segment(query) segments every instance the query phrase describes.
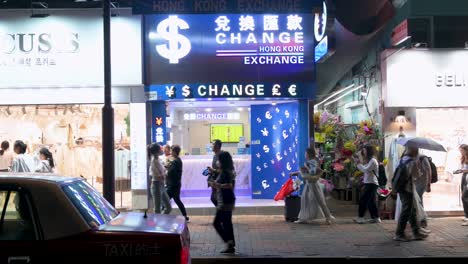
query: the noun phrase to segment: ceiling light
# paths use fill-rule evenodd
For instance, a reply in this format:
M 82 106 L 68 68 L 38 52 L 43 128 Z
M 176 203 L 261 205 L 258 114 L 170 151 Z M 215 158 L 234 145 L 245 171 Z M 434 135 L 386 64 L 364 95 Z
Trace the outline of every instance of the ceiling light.
M 409 120 L 410 119 L 406 118 L 405 111 L 400 110 L 399 112 L 398 110 L 398 115 L 395 117 L 394 121 L 395 123 L 404 124 L 408 122 Z
M 213 110 L 210 108 L 206 108 L 205 111 L 207 112 L 211 112 Z
M 360 86 L 354 88 L 348 91 L 340 96 L 325 104 L 324 106 L 327 106 L 333 103 L 334 103 L 339 100 L 355 91 L 363 87 L 364 87 L 364 85 L 360 85 Z
M 345 91 L 354 87 L 354 84 L 352 84 L 334 93 L 319 103 L 318 103 L 314 106 L 317 107 L 322 104 L 323 104 L 335 96 L 341 94 L 339 93 L 345 92 Z

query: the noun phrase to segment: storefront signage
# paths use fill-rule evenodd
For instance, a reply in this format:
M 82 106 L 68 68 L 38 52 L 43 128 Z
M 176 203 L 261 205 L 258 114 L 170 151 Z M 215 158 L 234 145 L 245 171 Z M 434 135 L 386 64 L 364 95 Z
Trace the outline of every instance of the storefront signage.
M 236 112 L 234 113 L 185 113 L 183 118 L 185 119 L 183 120 L 239 120 L 240 118 L 240 113 Z
M 147 72 L 145 83 L 175 86 L 183 82 L 188 86 L 179 88 L 184 91 L 184 97 L 197 96 L 221 96 L 228 97 L 235 93 L 240 97 L 244 94 L 248 96 L 262 96 L 262 84 L 266 82 L 297 82 L 302 83 L 314 81 L 314 51 L 313 14 L 267 14 L 263 15 L 247 14 L 189 15 L 160 15 L 144 16 L 147 29 L 145 55 L 147 59 Z M 225 87 L 233 83 L 239 86 Z M 206 83 L 201 86 L 192 84 Z M 257 92 L 250 92 L 253 88 Z M 294 92 L 288 96 L 295 96 Z M 290 88 L 281 87 L 285 90 Z
M 102 14 L 97 10 L 90 10 L 86 12 L 63 10 L 56 10 L 52 16 L 38 19 L 30 17 L 29 12 L 15 11 L 0 11 L 0 72 L 9 78 L 0 78 L 0 88 L 77 87 L 102 87 L 104 83 L 104 60 L 102 21 Z M 137 16 L 122 16 L 112 18 L 112 85 L 141 85 L 141 18 Z
M 154 102 L 151 104 L 152 114 L 152 141 L 159 144 L 163 145 L 165 144 L 167 140 L 166 133 L 166 106 L 164 102 Z
M 466 107 L 468 95 L 468 50 L 402 50 L 395 54 L 390 56 L 385 60 L 386 64 L 381 66 L 385 71 L 384 99 L 386 107 Z
M 405 20 L 395 27 L 393 31 L 392 30 L 391 41 L 393 46 L 396 46 L 400 44 L 408 38 L 408 21 L 406 18 Z
M 453 73 L 440 73 L 436 74 L 435 82 L 437 87 L 463 87 L 467 86 L 466 78 L 464 74 L 462 73 L 455 73 L 451 72 Z
M 321 12 L 315 13 L 314 22 L 314 35 L 316 43 L 318 43 L 315 47 L 315 61 L 317 62 L 318 61 L 328 53 L 328 37 L 326 34 L 328 15 L 328 13 L 326 1 L 323 1 L 323 8 Z
M 218 84 L 194 84 L 193 85 L 181 84 L 150 85 L 146 87 L 147 99 L 151 101 L 156 100 L 170 100 L 181 99 L 204 98 L 307 98 L 311 96 L 315 93 L 315 83 L 279 83 L 245 84 L 240 83 L 226 84 Z
M 176 13 L 183 14 L 236 13 L 287 13 L 291 12 L 300 13 L 300 12 L 305 13 L 312 12 L 313 8 L 320 5 L 322 1 L 314 0 L 154 0 L 150 1 L 146 0 L 133 0 L 132 5 L 134 14 L 159 14 Z

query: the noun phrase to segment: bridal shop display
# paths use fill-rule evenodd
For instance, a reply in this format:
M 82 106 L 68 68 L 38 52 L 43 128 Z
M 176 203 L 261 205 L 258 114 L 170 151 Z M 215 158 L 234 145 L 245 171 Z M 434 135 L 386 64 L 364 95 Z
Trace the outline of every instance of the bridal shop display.
M 52 152 L 56 166 L 54 170 L 57 174 L 84 178 L 99 191 L 102 191 L 102 105 L 37 105 L 35 106 L 8 106 L 0 108 L 0 140 L 8 140 L 12 146 L 15 140 L 23 140 L 28 146 L 28 153 L 36 155 L 40 148 L 45 147 Z M 114 105 L 115 113 L 115 134 L 116 144 L 115 155 L 116 163 L 116 191 L 130 192 L 130 163 L 129 104 Z M 120 202 L 118 195 L 116 201 Z

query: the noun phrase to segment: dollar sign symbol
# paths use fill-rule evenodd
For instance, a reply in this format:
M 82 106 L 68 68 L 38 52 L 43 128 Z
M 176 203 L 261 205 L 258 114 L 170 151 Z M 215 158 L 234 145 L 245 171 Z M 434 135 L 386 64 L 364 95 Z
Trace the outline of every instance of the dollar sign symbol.
M 166 44 L 157 45 L 156 48 L 157 52 L 163 57 L 170 60 L 168 61 L 172 64 L 177 64 L 181 58 L 185 57 L 190 52 L 191 48 L 191 44 L 189 39 L 179 33 L 179 29 L 185 30 L 190 28 L 187 22 L 181 19 L 176 16 L 168 16 L 170 17 L 160 22 L 157 27 L 157 32 L 159 36 L 169 42 L 166 46 Z

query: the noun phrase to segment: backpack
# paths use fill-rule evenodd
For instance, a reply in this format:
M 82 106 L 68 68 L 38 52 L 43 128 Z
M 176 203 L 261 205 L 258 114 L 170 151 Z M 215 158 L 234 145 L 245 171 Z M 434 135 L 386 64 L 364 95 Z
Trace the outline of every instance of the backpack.
M 387 184 L 388 180 L 386 175 L 385 168 L 383 165 L 379 165 L 378 170 L 378 183 L 380 187 L 385 187 Z
M 404 189 L 409 177 L 408 172 L 406 165 L 413 159 L 408 159 L 407 161 L 403 161 L 401 160 L 399 164 L 394 173 L 392 181 L 392 187 L 393 191 L 397 193 Z
M 430 165 L 431 171 L 431 184 L 434 183 L 438 182 L 438 174 L 436 165 L 433 162 L 431 157 L 423 156 L 422 155 L 421 159 L 426 158 L 427 158 L 428 161 Z

